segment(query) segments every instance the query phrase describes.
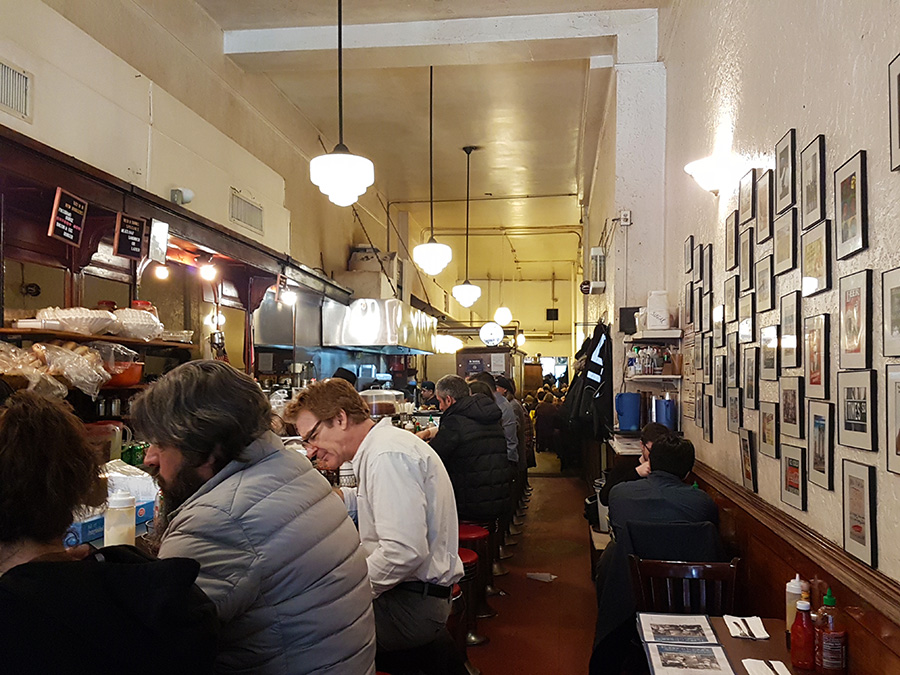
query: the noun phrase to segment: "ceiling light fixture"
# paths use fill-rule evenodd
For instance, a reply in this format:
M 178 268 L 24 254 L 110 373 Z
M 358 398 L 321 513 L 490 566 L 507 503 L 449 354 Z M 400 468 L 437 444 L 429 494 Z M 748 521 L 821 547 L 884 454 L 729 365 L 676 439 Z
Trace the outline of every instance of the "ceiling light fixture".
M 480 328 L 479 335 L 480 338 L 486 346 L 497 346 L 503 341 L 504 335 L 504 330 L 497 322 L 487 322 Z
M 313 158 L 310 163 L 310 179 L 331 202 L 339 206 L 351 206 L 374 182 L 374 166 L 371 160 L 364 157 L 352 154 L 344 143 L 343 126 L 343 91 L 342 72 L 343 68 L 342 47 L 342 0 L 338 0 L 338 101 L 339 123 L 339 142 L 331 152 Z
M 443 271 L 452 259 L 452 250 L 448 245 L 439 243 L 434 238 L 434 221 L 433 208 L 434 200 L 433 169 L 433 65 L 430 69 L 430 101 L 429 148 L 430 176 L 430 225 L 431 233 L 428 242 L 420 244 L 413 249 L 413 260 L 427 275 L 434 276 Z
M 494 321 L 502 326 L 508 325 L 512 320 L 512 314 L 510 308 L 503 306 L 499 306 L 495 312 L 494 317 Z
M 466 246 L 465 269 L 465 281 L 461 284 L 455 285 L 452 290 L 453 297 L 464 307 L 469 308 L 480 298 L 482 292 L 480 287 L 471 283 L 468 278 L 469 248 L 469 217 L 470 195 L 470 161 L 471 153 L 478 148 L 475 146 L 465 146 L 463 149 L 467 156 L 467 180 L 466 203 Z
M 518 347 L 521 347 L 525 345 L 526 339 L 524 333 L 518 333 L 516 337 L 516 343 Z

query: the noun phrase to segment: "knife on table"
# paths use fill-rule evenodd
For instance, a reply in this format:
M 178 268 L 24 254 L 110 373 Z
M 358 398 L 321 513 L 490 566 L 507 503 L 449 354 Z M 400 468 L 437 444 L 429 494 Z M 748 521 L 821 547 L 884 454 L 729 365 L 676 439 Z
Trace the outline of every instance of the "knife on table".
M 749 638 L 754 641 L 759 640 L 754 634 L 751 629 L 748 622 L 747 622 L 746 618 L 739 618 L 745 628 Z

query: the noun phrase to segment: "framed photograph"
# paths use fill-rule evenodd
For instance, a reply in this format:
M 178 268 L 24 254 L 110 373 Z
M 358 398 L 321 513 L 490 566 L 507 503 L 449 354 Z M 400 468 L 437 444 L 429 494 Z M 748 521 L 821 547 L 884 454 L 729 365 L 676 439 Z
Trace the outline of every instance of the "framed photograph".
M 742 375 L 743 385 L 742 390 L 743 398 L 742 402 L 743 408 L 753 410 L 757 409 L 758 395 L 758 369 L 759 347 L 745 347 L 743 350 L 743 366 Z
M 705 330 L 704 325 L 702 293 L 702 284 L 696 281 L 693 285 L 693 310 L 694 328 L 695 332 L 701 332 Z
M 695 321 L 694 315 L 693 296 L 693 282 L 687 282 L 685 286 L 684 297 L 684 325 L 691 324 Z
M 693 235 L 689 235 L 684 242 L 684 270 L 685 274 L 692 272 L 693 268 L 693 259 L 694 239 Z
M 837 376 L 838 390 L 838 444 L 869 451 L 877 451 L 877 441 L 876 370 L 862 370 L 860 371 L 840 371 Z
M 776 182 L 775 187 L 775 211 L 780 214 L 795 204 L 796 198 L 795 188 L 796 180 L 796 129 L 790 129 L 780 141 L 776 144 L 775 151 L 776 166 L 775 173 Z
M 830 272 L 831 264 L 830 227 L 829 221 L 825 220 L 803 234 L 801 240 L 801 288 L 803 297 L 808 297 L 829 289 L 831 285 L 831 277 Z
M 900 53 L 889 63 L 889 112 L 888 116 L 890 121 L 890 158 L 892 171 L 900 170 Z
M 703 387 L 701 383 L 697 382 L 695 385 L 695 397 L 694 401 L 695 405 L 695 414 L 694 418 L 696 426 L 702 428 L 703 424 Z
M 726 340 L 726 387 L 739 387 L 738 349 L 738 336 L 736 332 L 727 333 Z
M 738 433 L 742 425 L 741 392 L 739 387 L 728 387 L 726 393 L 727 429 L 733 433 Z
M 755 296 L 752 292 L 740 297 L 739 306 L 739 322 L 738 326 L 739 340 L 742 343 L 750 343 L 754 341 L 755 337 Z
M 801 366 L 802 347 L 800 340 L 800 291 L 794 291 L 782 297 L 780 302 L 781 310 L 781 368 L 796 368 Z
M 874 568 L 877 567 L 877 543 L 876 520 L 877 507 L 876 490 L 876 472 L 874 467 L 849 460 L 843 459 L 843 518 L 844 548 L 848 553 Z
M 824 135 L 820 134 L 801 152 L 800 164 L 801 168 L 801 210 L 802 228 L 806 229 L 819 222 L 825 218 L 825 140 Z
M 900 474 L 900 364 L 891 364 L 886 366 L 886 425 L 887 469 L 891 472 Z
M 738 299 L 739 295 L 738 291 L 739 281 L 739 277 L 735 275 L 726 279 L 724 283 L 724 320 L 726 324 L 736 321 L 738 316 Z
M 712 244 L 703 245 L 702 257 L 703 269 L 702 277 L 704 293 L 708 293 L 712 292 L 713 278 L 713 251 Z
M 808 401 L 807 416 L 808 427 L 807 432 L 808 455 L 807 460 L 809 481 L 827 490 L 833 490 L 833 473 L 834 445 L 832 403 L 823 401 Z
M 726 368 L 725 363 L 726 357 L 723 355 L 714 356 L 714 371 L 713 380 L 715 405 L 719 407 L 725 407 L 725 370 Z M 900 465 L 900 453 L 898 453 L 898 465 Z
M 861 150 L 834 172 L 835 223 L 836 239 L 836 257 L 841 260 L 867 248 L 867 195 L 866 152 Z
M 900 356 L 900 267 L 884 272 L 882 278 L 882 308 L 883 350 L 884 356 Z
M 804 433 L 803 412 L 804 414 L 803 377 L 782 377 L 779 382 L 780 390 L 780 406 L 781 414 L 780 425 L 782 434 L 802 439 Z
M 701 372 L 703 365 L 703 345 L 702 336 L 695 333 L 693 352 L 693 364 L 695 372 Z
M 703 395 L 703 437 L 706 442 L 711 443 L 713 442 L 713 414 L 712 410 L 713 406 L 713 397 L 710 395 Z
M 777 381 L 779 374 L 779 325 L 772 325 L 760 328 L 760 379 L 767 381 Z
M 713 355 L 712 336 L 708 335 L 703 337 L 703 382 L 706 384 L 712 384 L 713 378 Z
M 738 223 L 742 225 L 752 220 L 756 214 L 756 191 L 757 169 L 752 169 L 742 177 L 739 187 L 739 214 Z
M 839 305 L 840 319 L 840 368 L 845 369 L 871 368 L 871 294 L 872 274 L 870 269 L 865 269 L 840 279 Z
M 796 209 L 792 209 L 777 218 L 774 224 L 774 274 L 779 275 L 794 269 L 796 265 L 796 227 L 797 213 Z
M 756 229 L 757 243 L 760 244 L 770 239 L 773 233 L 772 227 L 773 223 L 773 174 L 772 170 L 767 170 L 761 172 L 757 181 L 756 190 Z
M 738 255 L 737 249 L 738 243 L 738 211 L 736 210 L 726 217 L 725 226 L 725 271 L 734 269 L 738 263 L 737 259 Z
M 778 403 L 762 401 L 759 404 L 760 415 L 759 416 L 759 452 L 773 458 L 779 458 L 779 418 Z
M 714 347 L 720 348 L 725 346 L 725 333 L 724 310 L 724 305 L 717 305 L 712 308 L 712 329 L 713 333 Z
M 752 431 L 745 428 L 739 429 L 742 476 L 742 483 L 744 488 L 757 492 L 757 471 L 756 450 L 754 446 L 754 435 Z
M 807 509 L 807 490 L 805 456 L 805 450 L 801 447 L 785 443 L 781 448 L 781 501 L 803 511 Z
M 820 314 L 805 318 L 804 325 L 804 334 L 806 393 L 807 398 L 820 399 L 829 399 L 829 343 L 830 339 L 829 322 L 829 314 Z
M 712 292 L 708 292 L 703 297 L 703 332 L 711 332 L 713 329 L 713 296 Z
M 775 308 L 773 264 L 773 256 L 769 255 L 764 257 L 755 264 L 755 278 L 756 276 L 755 289 L 757 298 L 756 303 L 756 308 L 757 312 L 763 312 L 771 310 Z
M 694 247 L 692 255 L 693 260 L 692 267 L 692 280 L 695 284 L 699 284 L 702 280 L 703 267 L 702 264 L 702 245 L 698 245 Z
M 739 260 L 739 273 L 741 282 L 740 287 L 740 291 L 749 291 L 753 289 L 754 278 L 753 269 L 753 227 L 748 227 L 740 233 Z

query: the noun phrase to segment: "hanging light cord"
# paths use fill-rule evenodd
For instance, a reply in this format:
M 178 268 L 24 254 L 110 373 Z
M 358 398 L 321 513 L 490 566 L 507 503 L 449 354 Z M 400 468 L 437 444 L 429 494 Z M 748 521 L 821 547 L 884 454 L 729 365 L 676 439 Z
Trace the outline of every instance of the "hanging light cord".
M 468 275 L 469 271 L 469 216 L 470 194 L 470 161 L 471 153 L 475 148 L 475 146 L 467 146 L 463 148 L 467 155 L 467 180 L 466 203 L 466 263 L 465 267 L 466 271 L 465 276 L 465 283 L 469 284 L 469 279 Z
M 434 241 L 434 227 L 433 206 L 434 202 L 433 175 L 433 65 L 430 68 L 430 94 L 429 127 L 429 152 L 430 174 L 430 219 L 431 237 L 430 241 Z
M 342 0 L 338 0 L 338 94 L 339 116 L 339 145 L 343 146 L 344 137 L 343 134 L 343 94 L 342 71 L 343 60 L 342 53 Z

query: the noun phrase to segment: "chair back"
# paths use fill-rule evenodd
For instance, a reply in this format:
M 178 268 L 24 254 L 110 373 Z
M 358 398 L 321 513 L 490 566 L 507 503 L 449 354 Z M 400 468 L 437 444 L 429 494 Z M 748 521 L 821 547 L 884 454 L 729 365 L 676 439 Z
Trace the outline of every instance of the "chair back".
M 687 614 L 704 614 L 719 616 L 734 613 L 736 579 L 740 557 L 725 563 L 693 563 L 642 559 L 632 554 L 629 558 L 633 589 L 638 612 Z

